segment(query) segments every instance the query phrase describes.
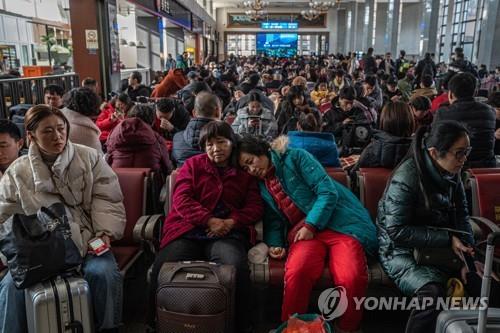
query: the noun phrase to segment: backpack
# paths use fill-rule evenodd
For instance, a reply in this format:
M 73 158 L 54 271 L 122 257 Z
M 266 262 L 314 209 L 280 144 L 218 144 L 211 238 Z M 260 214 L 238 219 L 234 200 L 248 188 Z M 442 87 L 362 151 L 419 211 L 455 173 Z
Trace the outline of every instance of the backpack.
M 435 75 L 433 67 L 431 62 L 427 61 L 424 64 L 424 65 L 421 76 L 423 77 L 425 75 L 429 75 L 434 78 Z

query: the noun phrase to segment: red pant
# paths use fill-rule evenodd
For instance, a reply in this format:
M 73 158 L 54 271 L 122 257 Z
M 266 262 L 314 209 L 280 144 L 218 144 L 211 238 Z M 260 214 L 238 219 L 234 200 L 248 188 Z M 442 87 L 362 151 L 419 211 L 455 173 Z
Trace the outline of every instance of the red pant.
M 341 330 L 352 331 L 359 329 L 362 317 L 362 309 L 356 310 L 355 303 L 352 297 L 364 297 L 368 283 L 367 264 L 363 247 L 356 239 L 351 236 L 329 230 L 325 230 L 317 233 L 312 240 L 300 241 L 291 245 L 285 268 L 285 275 L 284 280 L 285 284 L 282 311 L 282 321 L 286 320 L 294 313 L 307 313 L 311 290 L 322 274 L 327 256 L 329 268 L 334 284 L 345 288 L 349 300 L 347 310 L 340 319 L 338 325 Z

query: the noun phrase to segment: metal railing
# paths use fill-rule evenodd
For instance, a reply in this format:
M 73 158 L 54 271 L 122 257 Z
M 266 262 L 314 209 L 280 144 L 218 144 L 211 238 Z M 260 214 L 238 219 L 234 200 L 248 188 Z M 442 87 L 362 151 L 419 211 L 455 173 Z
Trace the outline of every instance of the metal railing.
M 44 87 L 50 84 L 57 84 L 64 88 L 65 92 L 75 87 L 80 87 L 79 75 L 75 73 L 65 73 L 67 74 L 45 76 L 24 78 L 4 79 L 0 79 L 0 119 L 8 118 L 8 111 L 9 107 L 19 104 L 25 103 L 28 104 L 39 104 L 44 102 L 44 98 L 43 93 Z

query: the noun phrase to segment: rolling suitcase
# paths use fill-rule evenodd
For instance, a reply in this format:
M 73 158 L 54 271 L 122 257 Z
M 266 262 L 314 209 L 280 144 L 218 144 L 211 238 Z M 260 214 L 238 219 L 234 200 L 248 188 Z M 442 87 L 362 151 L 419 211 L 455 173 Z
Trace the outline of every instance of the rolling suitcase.
M 449 310 L 441 312 L 438 317 L 436 327 L 436 333 L 485 333 L 500 332 L 500 309 L 496 308 L 489 309 L 486 305 L 479 310 Z M 481 289 L 481 298 L 486 297 L 490 294 L 491 275 L 493 268 L 494 247 L 500 243 L 500 232 L 494 232 L 488 235 L 484 272 Z
M 25 289 L 26 313 L 29 333 L 93 333 L 93 323 L 90 293 L 89 287 L 87 281 L 80 277 L 58 277 L 37 284 L 29 288 Z
M 156 295 L 157 318 L 158 322 L 157 327 L 159 333 L 233 333 L 235 280 L 235 267 L 228 265 L 222 265 L 206 262 L 170 262 L 163 265 L 158 277 L 158 285 Z

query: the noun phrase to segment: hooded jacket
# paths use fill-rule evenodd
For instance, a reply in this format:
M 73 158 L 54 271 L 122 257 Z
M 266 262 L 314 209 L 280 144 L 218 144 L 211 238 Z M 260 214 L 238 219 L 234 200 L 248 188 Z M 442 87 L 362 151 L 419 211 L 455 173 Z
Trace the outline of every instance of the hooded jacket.
M 0 228 L 10 227 L 3 223 L 14 214 L 34 215 L 43 206 L 49 206 L 54 203 L 64 201 L 68 215 L 72 233 L 72 238 L 83 257 L 87 252 L 87 244 L 91 238 L 105 234 L 116 240 L 122 238 L 126 222 L 125 211 L 121 189 L 116 175 L 100 155 L 93 149 L 68 141 L 65 148 L 50 169 L 44 161 L 37 145 L 32 143 L 29 148 L 28 155 L 22 156 L 12 163 L 3 176 L 0 182 Z
M 178 167 L 182 166 L 186 159 L 192 156 L 203 153 L 202 149 L 199 145 L 200 134 L 201 130 L 205 125 L 214 120 L 207 118 L 192 118 L 184 131 L 178 132 L 174 135 L 173 140 L 172 158 L 176 163 Z
M 101 132 L 95 123 L 88 117 L 70 109 L 66 107 L 60 110 L 63 113 L 70 123 L 69 138 L 72 142 L 87 146 L 96 149 L 98 153 L 102 153 L 102 148 L 101 143 L 99 139 Z
M 107 152 L 106 161 L 114 168 L 150 168 L 154 170 L 160 171 L 164 174 L 169 174 L 173 168 L 169 156 L 165 140 L 148 125 L 139 118 L 129 118 L 122 121 L 113 131 L 110 135 L 107 141 Z
M 375 227 L 367 211 L 351 191 L 331 179 L 325 170 L 311 154 L 302 149 L 288 148 L 288 141 L 286 137 L 280 137 L 273 142 L 270 154 L 272 164 L 275 168 L 275 174 L 287 195 L 306 217 L 304 222 L 319 231 L 328 229 L 352 236 L 360 242 L 367 253 L 374 255 L 378 247 Z M 265 203 L 264 221 L 264 240 L 268 246 L 284 247 L 288 226 L 287 219 L 279 209 L 264 182 L 260 180 L 259 184 L 262 197 Z
M 171 69 L 168 73 L 166 77 L 156 86 L 151 94 L 151 97 L 160 98 L 166 98 L 170 97 L 185 86 L 186 86 L 188 82 L 184 75 L 183 69 L 174 69 L 176 70 Z M 176 64 L 179 65 L 179 62 Z
M 339 167 L 341 166 L 338 155 L 338 151 L 334 136 L 330 133 L 299 131 L 288 131 L 289 147 L 292 148 L 301 148 L 311 153 L 324 167 Z

